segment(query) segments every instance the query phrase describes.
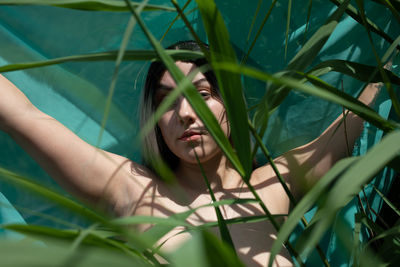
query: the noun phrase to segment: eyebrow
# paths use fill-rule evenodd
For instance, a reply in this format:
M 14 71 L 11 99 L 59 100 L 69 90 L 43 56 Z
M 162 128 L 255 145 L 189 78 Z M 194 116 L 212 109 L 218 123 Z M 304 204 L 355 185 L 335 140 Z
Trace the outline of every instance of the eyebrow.
M 163 90 L 170 91 L 174 89 L 175 88 L 167 85 L 161 84 L 157 87 L 157 91 L 159 90 Z M 193 84 L 194 86 L 198 86 L 202 83 L 204 82 L 208 82 L 209 81 L 205 78 L 201 78 L 201 79 L 194 81 Z

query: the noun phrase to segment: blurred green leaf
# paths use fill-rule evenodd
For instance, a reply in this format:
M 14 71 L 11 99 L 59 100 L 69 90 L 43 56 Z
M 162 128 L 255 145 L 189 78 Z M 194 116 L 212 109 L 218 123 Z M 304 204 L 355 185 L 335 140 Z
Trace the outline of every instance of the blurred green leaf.
M 59 204 L 93 221 L 98 222 L 106 222 L 107 219 L 104 217 L 70 199 L 65 197 L 59 193 L 56 192 L 46 187 L 24 177 L 20 175 L 7 170 L 3 168 L 0 168 L 0 179 L 10 183 L 16 184 L 18 186 L 28 190 L 55 203 Z
M 80 55 L 76 55 L 57 58 L 44 61 L 34 62 L 19 63 L 6 65 L 0 67 L 0 73 L 5 72 L 25 69 L 34 68 L 58 64 L 66 62 L 97 61 L 113 61 L 117 59 L 119 51 L 110 51 L 108 52 L 95 53 Z M 158 58 L 157 52 L 150 50 L 128 50 L 124 52 L 123 60 L 132 60 L 137 61 L 150 60 L 154 60 Z M 195 59 L 203 57 L 202 53 L 198 52 L 181 50 L 166 50 L 166 53 L 176 60 L 191 59 Z
M 366 21 L 370 30 L 377 34 L 390 43 L 393 43 L 393 39 L 381 29 L 374 23 L 368 18 L 366 18 Z M 355 7 L 350 4 L 349 4 L 345 12 L 361 25 L 364 26 L 361 18 L 358 11 Z M 341 0 L 329 0 L 336 5 L 339 6 L 345 1 Z
M 110 114 L 110 110 L 112 105 L 112 101 L 114 94 L 118 76 L 119 72 L 119 68 L 122 62 L 124 56 L 126 52 L 126 49 L 136 23 L 135 19 L 131 16 L 126 27 L 117 56 L 115 63 L 114 71 L 110 85 L 108 90 L 108 94 L 105 107 L 104 108 L 103 117 L 101 123 L 101 128 L 98 137 L 96 147 L 100 146 L 104 131 L 105 131 L 106 124 Z M 149 2 L 145 0 L 137 8 L 137 13 L 141 13 L 145 5 Z
M 53 243 L 49 239 L 46 246 L 37 243 L 17 242 L 9 242 L 1 241 L 0 246 L 1 266 L 8 266 L 18 267 L 35 266 L 47 267 L 62 266 L 91 267 L 95 266 L 102 267 L 107 267 L 111 266 L 115 267 L 142 266 L 153 266 L 141 259 L 136 259 L 129 257 L 125 254 L 107 249 L 95 247 L 83 247 L 76 251 L 72 252 L 68 249 L 68 244 L 53 241 Z
M 373 188 L 379 195 L 388 206 L 399 216 L 400 219 L 400 210 L 390 201 L 389 200 L 385 195 L 374 186 L 373 187 Z
M 328 60 L 323 62 L 312 68 L 311 70 L 306 73 L 313 76 L 319 76 L 323 75 L 332 71 L 341 73 L 347 75 L 364 82 L 370 82 L 374 83 L 383 81 L 381 74 L 376 72 L 376 67 L 354 62 L 343 60 Z M 395 84 L 400 85 L 400 77 L 399 77 L 389 70 L 385 70 L 386 73 L 391 83 Z
M 397 2 L 392 0 L 393 1 L 385 0 L 381 0 L 376 2 L 380 3 L 386 7 L 392 12 L 393 16 L 397 21 L 399 24 L 400 22 L 400 16 L 399 12 L 400 8 L 400 3 L 398 0 Z
M 74 9 L 92 11 L 129 11 L 124 1 L 118 0 L 0 0 L 0 5 L 39 5 L 60 7 Z M 166 6 L 154 5 L 146 5 L 143 11 L 175 11 L 175 9 L 171 7 Z M 132 6 L 136 7 L 140 5 L 140 2 L 132 2 Z
M 386 120 L 373 110 L 358 100 L 346 94 L 332 86 L 317 78 L 308 75 L 307 79 L 317 85 L 312 86 L 292 78 L 275 76 L 250 67 L 242 66 L 235 64 L 221 62 L 215 65 L 216 68 L 223 68 L 230 71 L 240 73 L 259 80 L 268 81 L 280 86 L 289 88 L 322 98 L 331 102 L 336 103 L 352 111 L 361 117 L 375 125 L 377 127 L 385 131 L 391 131 L 399 127 L 399 124 Z
M 286 24 L 285 40 L 285 44 L 284 59 L 286 62 L 287 55 L 287 51 L 289 39 L 288 36 L 289 38 L 290 22 L 291 18 L 292 0 L 289 0 L 288 3 L 287 19 Z
M 350 0 L 345 0 L 331 16 L 327 20 L 324 25 L 320 27 L 295 56 L 289 63 L 287 67 L 288 70 L 296 70 L 300 71 L 304 70 L 312 63 L 335 29 L 344 13 Z
M 282 243 L 286 241 L 305 213 L 315 205 L 318 199 L 325 196 L 325 193 L 329 191 L 329 188 L 333 181 L 350 166 L 356 162 L 359 159 L 354 157 L 341 160 L 320 179 L 313 187 L 302 199 L 297 205 L 290 213 L 288 218 L 281 228 L 273 245 L 271 249 L 270 264 L 272 263 L 272 259 L 278 254 L 282 247 Z
M 340 19 L 343 15 L 350 0 L 345 0 L 327 20 L 313 35 L 304 45 L 300 50 L 288 64 L 286 70 L 304 71 L 314 60 L 338 24 Z M 289 93 L 290 89 L 284 86 L 277 86 L 276 84 L 267 88 L 267 91 L 260 102 L 254 116 L 254 123 L 256 128 L 259 129 L 259 136 L 263 137 L 266 129 L 269 116 L 279 105 L 286 97 Z
M 201 231 L 199 230 L 192 233 L 193 238 L 184 244 L 171 255 L 171 260 L 174 267 L 185 267 L 189 266 L 194 267 L 212 267 L 216 266 L 221 267 L 225 266 L 228 267 L 242 267 L 244 266 L 230 247 L 223 243 L 214 235 L 206 231 Z
M 220 69 L 214 69 L 218 82 L 220 90 L 228 116 L 230 127 L 230 132 L 234 147 L 241 162 L 245 173 L 244 178 L 249 180 L 252 170 L 252 164 L 250 142 L 250 138 L 247 121 L 248 121 L 247 109 L 245 103 L 240 75 L 230 73 Z M 197 0 L 197 2 L 210 45 L 211 59 L 210 63 L 213 67 L 214 63 L 222 61 L 236 63 L 237 61 L 235 53 L 230 43 L 230 39 L 229 34 L 221 15 L 213 0 Z
M 314 247 L 328 228 L 335 217 L 340 208 L 344 207 L 360 190 L 363 185 L 372 179 L 375 174 L 385 167 L 389 161 L 400 154 L 400 131 L 393 131 L 384 137 L 381 142 L 373 147 L 358 161 L 339 177 L 338 181 L 329 191 L 326 195 L 326 200 L 322 206 L 318 209 L 309 226 L 302 235 L 299 240 L 298 246 L 299 252 L 307 256 L 313 246 Z
M 395 92 L 393 87 L 388 78 L 384 70 L 382 62 L 380 57 L 375 47 L 375 45 L 371 35 L 371 32 L 367 23 L 366 18 L 364 6 L 364 1 L 362 0 L 356 0 L 357 5 L 359 9 L 359 13 L 361 17 L 363 23 L 367 32 L 368 39 L 369 41 L 378 66 L 378 70 L 380 71 L 382 78 L 390 97 L 391 98 L 393 107 L 398 116 L 400 117 L 400 103 Z
M 223 132 L 218 122 L 192 83 L 188 83 L 188 85 L 183 92 L 184 96 L 186 97 L 198 116 L 203 122 L 207 128 L 207 129 L 221 149 L 239 173 L 244 177 L 244 170 L 230 144 L 228 139 Z M 163 49 L 159 43 L 150 32 L 136 12 L 132 7 L 129 8 L 135 17 L 138 23 L 161 59 L 176 82 L 178 84 L 185 79 L 187 79 L 176 65 L 172 57 L 170 57 L 166 51 L 169 51 Z M 128 0 L 125 1 L 129 4 Z
M 260 26 L 249 48 L 246 54 L 241 61 L 241 64 L 245 64 L 246 63 L 249 56 L 256 43 L 256 42 L 260 36 L 265 24 L 270 16 L 271 13 L 276 4 L 277 0 L 273 0 L 269 9 L 267 13 L 264 17 L 263 21 Z M 258 13 L 258 9 L 257 8 L 256 14 Z M 248 40 L 250 36 L 250 31 L 249 33 Z M 260 2 L 263 0 L 260 0 L 259 4 L 260 6 Z M 254 19 L 255 21 L 255 18 Z M 251 29 L 250 30 L 251 32 Z

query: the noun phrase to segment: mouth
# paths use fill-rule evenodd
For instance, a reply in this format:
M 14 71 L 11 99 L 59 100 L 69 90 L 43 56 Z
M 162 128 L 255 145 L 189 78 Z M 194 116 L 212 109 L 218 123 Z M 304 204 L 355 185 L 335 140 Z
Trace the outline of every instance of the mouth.
M 201 139 L 202 135 L 206 134 L 206 132 L 201 130 L 186 130 L 182 135 L 182 136 L 178 138 L 178 140 L 183 141 L 193 141 Z

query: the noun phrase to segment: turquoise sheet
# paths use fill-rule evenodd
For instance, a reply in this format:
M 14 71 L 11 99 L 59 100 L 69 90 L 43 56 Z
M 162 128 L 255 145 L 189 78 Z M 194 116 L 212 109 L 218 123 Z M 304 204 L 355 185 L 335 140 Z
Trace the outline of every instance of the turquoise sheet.
M 50 7 L 26 6 L 0 6 L 0 65 L 21 62 L 41 60 L 70 55 L 118 49 L 129 17 L 129 13 L 89 12 Z M 114 62 L 66 63 L 56 66 L 4 74 L 27 94 L 34 104 L 64 124 L 88 142 L 97 144 L 105 100 L 110 84 L 114 66 Z M 336 8 L 330 1 L 314 0 L 311 12 L 311 18 L 305 34 L 308 8 L 304 1 L 293 1 L 287 52 L 285 57 L 285 35 L 288 12 L 287 1 L 278 1 L 247 63 L 270 72 L 282 70 L 305 42 Z M 264 141 L 275 156 L 311 140 L 319 135 L 341 112 L 341 107 L 301 93 L 292 92 L 272 117 Z M 101 148 L 127 156 L 136 161 L 140 161 L 140 144 L 135 142 L 138 131 L 137 117 L 139 97 L 148 64 L 143 62 L 124 62 L 121 67 L 110 116 L 100 144 Z M 372 65 L 376 64 L 365 30 L 346 14 L 314 63 L 331 59 L 344 59 Z M 240 59 L 248 48 L 247 36 L 258 1 L 242 1 L 216 0 L 217 5 L 223 14 L 231 35 L 231 40 Z M 0 166 L 25 174 L 56 190 L 61 190 L 37 165 L 34 161 L 6 135 L 0 132 Z M 0 181 L 0 190 L 14 205 L 79 224 L 85 224 L 82 220 L 53 204 Z M 400 34 L 400 28 L 392 18 L 389 11 L 372 1 L 366 1 L 366 11 L 370 19 L 384 30 L 394 39 Z M 1 214 L 0 223 L 24 222 L 64 227 L 61 223 L 21 210 L 21 218 L 8 204 L 0 207 Z M 156 38 L 161 38 L 176 14 L 172 13 L 149 12 L 142 15 Z M 337 73 L 332 73 L 323 77 L 325 81 L 355 96 L 362 87 L 362 83 Z M 348 264 L 348 256 L 343 254 L 334 232 L 325 239 L 329 257 L 339 266 Z M 244 78 L 247 99 L 249 106 L 256 103 L 265 90 L 265 84 Z M 161 43 L 166 46 L 178 40 L 193 39 L 179 19 Z M 381 133 L 369 128 L 363 135 L 354 153 L 362 154 L 380 138 Z M 137 26 L 128 45 L 129 49 L 147 49 L 151 46 Z M 198 11 L 194 10 L 188 17 L 202 39 L 206 41 Z M 271 1 L 262 1 L 261 12 L 255 22 L 256 27 L 251 34 L 250 42 L 268 9 Z M 388 115 L 390 108 L 385 101 L 388 97 L 383 91 L 375 108 Z M 374 43 L 381 57 L 389 44 L 374 34 Z M 343 216 L 350 228 L 354 225 L 354 204 L 352 208 L 346 209 Z M 165 4 L 165 1 L 149 1 L 154 4 Z M 193 1 L 186 10 L 190 10 L 196 6 Z M 387 170 L 382 176 L 390 176 Z M 181 6 L 187 1 L 179 0 Z M 1 195 L 4 204 L 6 199 Z M 394 66 L 398 74 L 398 66 Z

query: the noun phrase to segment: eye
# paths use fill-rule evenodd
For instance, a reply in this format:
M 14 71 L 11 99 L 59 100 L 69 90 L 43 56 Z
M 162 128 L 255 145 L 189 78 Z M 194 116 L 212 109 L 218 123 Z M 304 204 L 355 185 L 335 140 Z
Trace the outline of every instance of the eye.
M 199 92 L 200 94 L 204 99 L 209 99 L 207 98 L 211 97 L 211 95 L 209 91 L 206 91 L 204 90 Z

